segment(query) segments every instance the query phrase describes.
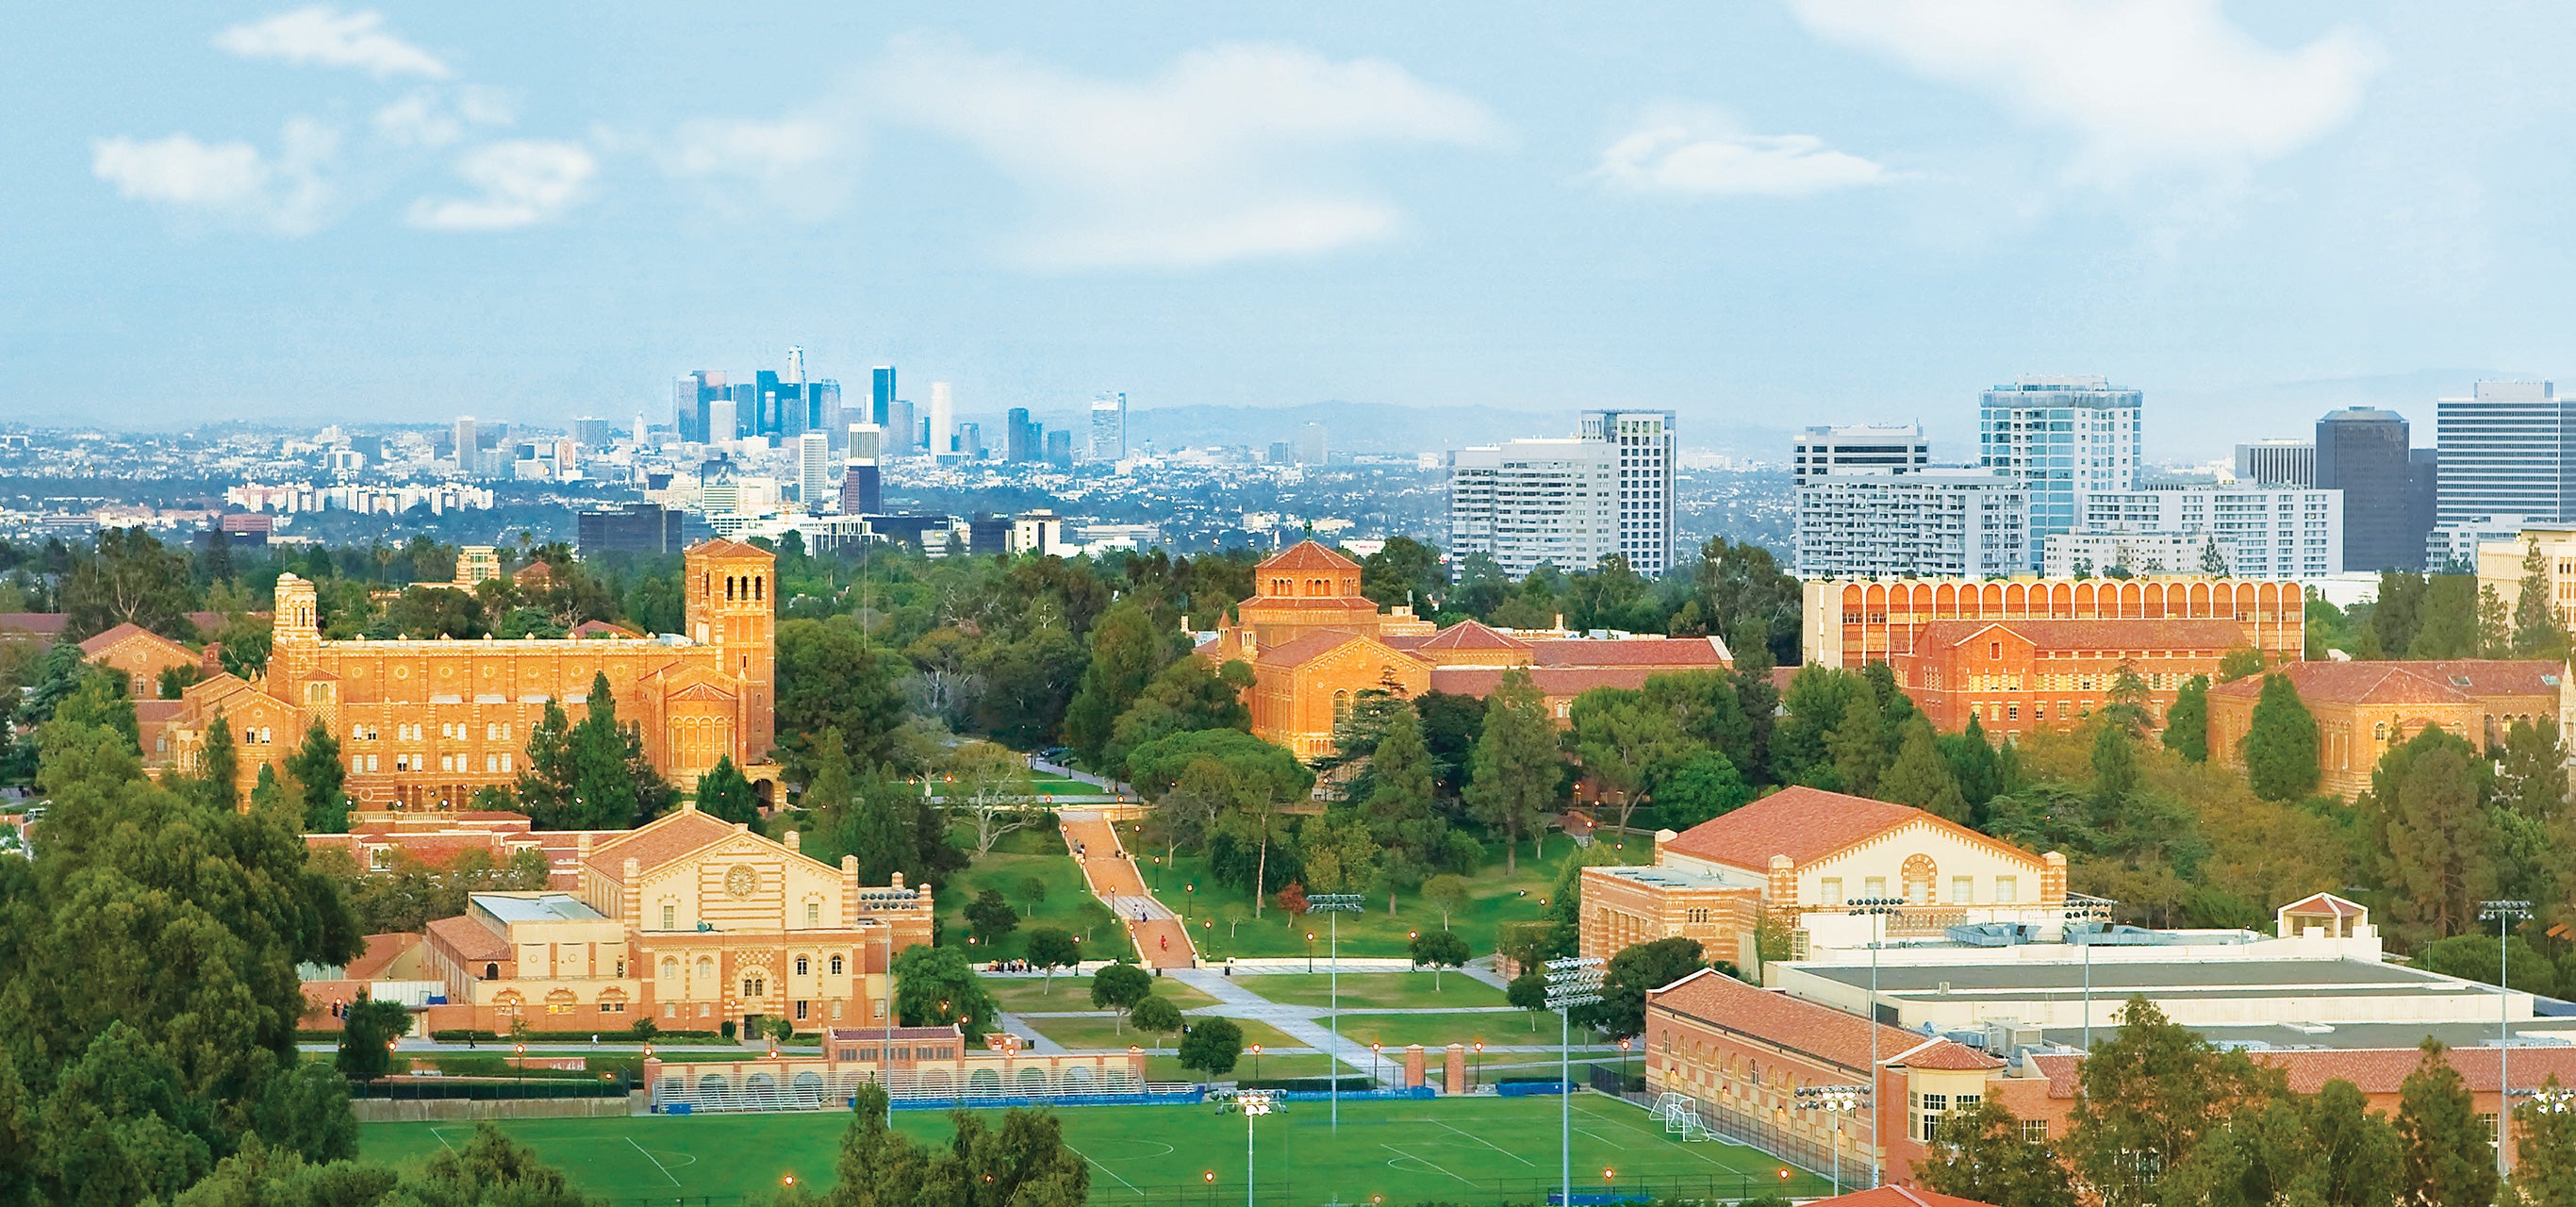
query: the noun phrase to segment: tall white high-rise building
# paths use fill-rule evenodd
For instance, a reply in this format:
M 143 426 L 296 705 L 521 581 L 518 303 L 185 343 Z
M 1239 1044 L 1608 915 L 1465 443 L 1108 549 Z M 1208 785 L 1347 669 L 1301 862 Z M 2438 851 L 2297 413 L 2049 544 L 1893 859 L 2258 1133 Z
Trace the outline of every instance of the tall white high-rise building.
M 1920 469 L 1899 473 L 1889 467 L 1826 474 L 1798 488 L 1795 571 L 1800 578 L 1981 577 L 2019 573 L 2032 566 L 2028 532 L 2029 491 L 2012 474 L 1986 469 Z
M 738 405 L 731 397 L 712 399 L 707 405 L 707 443 L 720 444 L 736 440 L 740 434 L 738 422 Z
M 1919 423 L 1911 425 L 1857 425 L 1809 427 L 1799 434 L 1794 445 L 1793 485 L 1802 486 L 1817 478 L 1839 473 L 1882 470 L 1898 474 L 1930 467 L 1930 446 Z
M 1322 465 L 1328 461 L 1327 430 L 1324 424 L 1311 422 L 1301 426 L 1295 448 L 1295 459 L 1299 464 Z
M 804 353 L 801 346 L 790 346 L 787 351 L 785 367 L 781 379 L 786 384 L 801 385 L 805 383 L 805 374 Z
M 2440 398 L 2437 405 L 2438 478 L 2437 521 L 2444 526 L 2493 516 L 2518 515 L 2545 522 L 2576 520 L 2576 397 L 2560 398 L 2551 382 L 2536 380 L 2492 380 L 2475 382 L 2470 396 Z
M 838 508 L 843 514 L 856 515 L 876 514 L 882 511 L 880 459 L 883 453 L 884 430 L 874 423 L 858 423 L 849 426 L 846 446 L 847 454 Z
M 1615 446 L 1619 475 L 1619 551 L 1633 571 L 1650 578 L 1662 576 L 1676 565 L 1676 516 L 1674 482 L 1678 462 L 1674 411 L 1601 410 L 1583 413 L 1579 436 Z
M 460 473 L 470 477 L 479 472 L 478 453 L 478 430 L 476 421 L 472 416 L 458 418 L 454 424 L 455 459 Z
M 1487 555 L 1516 580 L 1547 564 L 1566 571 L 1590 570 L 1619 549 L 1619 447 L 1604 440 L 1573 439 L 1517 439 L 1502 445 L 1464 448 L 1454 455 L 1450 487 L 1449 549 L 1456 560 L 1475 553 Z
M 2100 376 L 2030 376 L 1983 392 L 1980 410 L 1980 461 L 1983 467 L 2005 471 L 2023 483 L 2029 493 L 2031 566 L 2036 567 L 2047 535 L 2077 528 L 2080 497 L 2091 492 L 2136 490 L 2143 457 L 2142 392 L 2113 386 Z
M 820 511 L 826 500 L 833 498 L 832 470 L 833 466 L 829 434 L 820 432 L 809 432 L 796 437 L 799 499 L 811 511 Z
M 954 448 L 954 425 L 953 402 L 950 382 L 934 381 L 931 385 L 928 437 L 928 450 L 934 457 L 952 452 Z
M 1086 460 L 1112 464 L 1127 457 L 1127 396 L 1122 392 L 1101 392 L 1091 404 Z

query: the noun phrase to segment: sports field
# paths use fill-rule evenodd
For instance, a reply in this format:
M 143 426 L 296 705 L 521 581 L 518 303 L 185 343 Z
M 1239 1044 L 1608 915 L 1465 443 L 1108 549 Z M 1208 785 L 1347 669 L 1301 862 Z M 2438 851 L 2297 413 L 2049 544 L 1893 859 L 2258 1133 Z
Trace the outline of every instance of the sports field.
M 1289 1103 L 1283 1113 L 1255 1119 L 1257 1202 L 1279 1205 L 1545 1202 L 1559 1175 L 1559 1100 L 1551 1097 L 1346 1103 L 1336 1132 L 1324 1103 Z M 505 1123 L 503 1129 L 564 1168 L 583 1190 L 622 1203 L 715 1201 L 762 1194 L 786 1177 L 829 1183 L 847 1114 L 825 1113 L 528 1120 Z M 1092 1163 L 1091 1203 L 1241 1203 L 1244 1193 L 1245 1117 L 1200 1107 L 1080 1107 L 1061 1110 L 1066 1140 Z M 1574 1179 L 1578 1193 L 1616 1190 L 1673 1197 L 1730 1199 L 1769 1192 L 1811 1196 L 1829 1192 L 1826 1180 L 1793 1170 L 1755 1150 L 1716 1142 L 1680 1143 L 1640 1108 L 1596 1096 L 1579 1094 L 1571 1102 Z M 463 1144 L 473 1124 L 367 1124 L 360 1139 L 364 1157 L 397 1163 L 423 1159 L 443 1144 Z M 943 1143 L 949 1132 L 944 1113 L 902 1112 L 897 1126 L 927 1143 Z

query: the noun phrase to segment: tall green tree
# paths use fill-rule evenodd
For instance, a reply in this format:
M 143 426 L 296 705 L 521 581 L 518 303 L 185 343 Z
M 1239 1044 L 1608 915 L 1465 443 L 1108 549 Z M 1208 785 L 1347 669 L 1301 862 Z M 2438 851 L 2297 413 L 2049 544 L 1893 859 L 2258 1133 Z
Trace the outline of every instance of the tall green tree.
M 2268 800 L 2298 800 L 2314 792 L 2320 780 L 2320 738 L 2317 724 L 2286 675 L 2265 675 L 2243 744 L 2242 757 L 2254 793 Z
M 1436 601 L 1446 591 L 1447 577 L 1437 548 L 1404 536 L 1391 537 L 1380 550 L 1361 559 L 1361 594 L 1384 608 L 1411 604 L 1418 614 L 1428 617 L 1437 610 Z
M 1178 1052 L 1179 1063 L 1185 1068 L 1201 1072 L 1212 1080 L 1233 1070 L 1240 1058 L 1244 1042 L 1240 1025 L 1230 1019 L 1203 1015 L 1185 1034 Z
M 2174 704 L 2167 714 L 2167 723 L 2161 738 L 2162 744 L 2190 763 L 2204 763 L 2208 753 L 2208 722 L 2207 691 L 2210 684 L 2206 675 L 2193 675 L 2182 684 Z
M 1927 720 L 1918 715 L 1908 723 L 1898 753 L 1877 785 L 1879 799 L 1915 806 L 1962 825 L 1970 820 L 1969 806 Z
M 577 774 L 570 743 L 571 722 L 559 703 L 550 697 L 545 701 L 538 721 L 531 728 L 525 751 L 525 766 L 518 774 L 514 792 L 522 808 L 528 812 L 537 827 L 547 829 L 571 828 L 572 805 Z
M 970 1043 L 995 1028 L 997 1009 L 962 948 L 915 945 L 899 951 L 894 960 L 897 1013 L 903 1026 L 942 1026 L 954 1023 L 961 1027 Z
M 1392 856 L 1387 884 L 1390 915 L 1395 911 L 1397 884 L 1401 881 L 1417 882 L 1445 860 L 1446 820 L 1435 811 L 1433 770 L 1414 711 L 1408 706 L 1392 713 L 1371 761 L 1373 788 L 1358 810 L 1374 836 Z
M 1615 826 L 1625 830 L 1645 788 L 1657 770 L 1689 753 L 1689 744 L 1670 712 L 1651 708 L 1639 692 L 1610 687 L 1588 689 L 1574 700 L 1570 712 L 1570 727 L 1564 739 L 1586 773 L 1601 788 L 1611 804 Z
M 1826 738 L 1838 790 L 1861 796 L 1874 796 L 1878 789 L 1878 780 L 1890 761 L 1884 721 L 1876 694 L 1864 686 L 1849 695 L 1839 720 Z
M 2112 808 L 2125 801 L 2139 788 L 2140 770 L 2130 730 L 2126 725 L 2106 721 L 2098 726 L 2090 760 L 2093 777 L 2093 795 L 2098 808 Z
M 2000 756 L 1986 734 L 1977 715 L 1973 713 L 1961 733 L 1941 735 L 1938 740 L 1941 751 L 1951 770 L 1953 778 L 1974 817 L 1982 821 L 1989 801 L 2008 788 L 2003 776 Z
M 565 742 L 572 779 L 567 814 L 576 829 L 622 829 L 635 825 L 643 809 L 638 771 L 629 762 L 628 727 L 619 724 L 617 702 L 604 673 L 596 673 L 586 695 L 584 719 L 573 728 Z
M 1507 875 L 1516 874 L 1517 842 L 1526 833 L 1536 846 L 1541 816 L 1555 803 L 1562 781 L 1562 762 L 1553 726 L 1526 670 L 1508 669 L 1486 702 L 1485 723 L 1475 746 L 1469 777 L 1463 792 L 1473 818 L 1504 836 Z
M 2198 1034 L 2173 1022 L 2141 996 L 2123 1006 L 2120 1028 L 2084 1061 L 2079 1073 L 2081 1089 L 2062 1151 L 2079 1178 L 2098 1193 L 2105 1207 L 2141 1207 L 2158 1202 L 2156 1171 L 2179 1165 L 2238 1109 L 2277 1085 L 2278 1073 L 2260 1069 L 2241 1053 L 2220 1053 Z
M 2516 1129 L 2513 1190 L 2521 1202 L 2537 1207 L 2576 1207 L 2576 1114 L 2548 1101 L 2564 1093 L 2554 1073 L 2547 1081 L 2543 1096 L 2526 1099 L 2513 1109 Z
M 2078 1200 L 2066 1170 L 2045 1145 L 2025 1138 L 2020 1118 L 1989 1096 L 1972 1111 L 1954 1111 L 1940 1123 L 1940 1143 L 1914 1165 L 1915 1177 L 1927 1190 L 1998 1207 L 2077 1207 Z
M 187 557 L 166 547 L 142 527 L 100 530 L 94 551 L 78 559 L 62 582 L 60 603 L 66 615 L 64 638 L 77 642 L 125 622 L 174 639 L 192 641 L 199 637 L 187 614 L 194 606 L 191 569 Z
M 2477 901 L 2493 894 L 2497 876 L 2495 824 L 2486 799 L 2491 789 L 2489 765 L 2462 740 L 2431 726 L 2388 752 L 2374 771 L 2371 792 L 2361 811 L 2377 823 L 2384 854 L 2383 875 L 2391 891 L 2391 911 L 2402 925 L 2433 938 L 2457 934 L 2476 926 Z
M 2390 658 L 2406 658 L 2422 625 L 2423 611 L 2429 592 L 2429 580 L 2425 574 L 2383 568 L 2373 604 L 2366 623 L 2375 645 Z
M 1180 655 L 1178 630 L 1166 631 L 1145 607 L 1129 597 L 1111 606 L 1090 633 L 1091 656 L 1065 716 L 1065 741 L 1088 765 L 1102 766 L 1119 717 L 1143 694 L 1156 675 Z
M 694 793 L 697 809 L 723 821 L 757 826 L 759 820 L 759 802 L 753 786 L 732 762 L 729 755 L 720 755 L 717 764 L 701 776 Z
M 790 773 L 801 779 L 811 774 L 812 736 L 836 728 L 853 765 L 887 763 L 896 757 L 896 733 L 907 717 L 898 680 L 906 668 L 899 654 L 870 644 L 854 616 L 839 615 L 823 620 L 789 618 L 777 625 L 775 721 L 781 739 L 777 758 Z
M 2468 574 L 2438 574 L 2429 579 L 2420 608 L 2420 624 L 2411 642 L 2404 649 L 2405 658 L 2420 660 L 2476 657 L 2480 651 L 2482 618 L 2476 577 Z
M 2542 550 L 2536 538 L 2527 538 L 2518 596 L 2511 615 L 2512 633 L 2511 638 L 2512 656 L 2520 658 L 2544 658 L 2564 662 L 2568 654 L 2569 636 L 2556 614 L 2549 557 Z
M 220 712 L 206 725 L 199 757 L 199 773 L 196 778 L 198 789 L 208 803 L 220 808 L 235 808 L 240 804 L 238 786 L 239 766 L 238 751 L 228 716 Z
M 310 723 L 302 741 L 285 763 L 289 778 L 300 787 L 306 831 L 316 833 L 343 833 L 347 831 L 351 804 L 344 789 L 346 770 L 341 761 L 339 744 L 318 717 Z
M 2499 1181 L 2491 1129 L 2480 1125 L 2472 1095 L 2438 1041 L 2427 1038 L 2422 1047 L 2422 1059 L 2401 1085 L 2396 1127 L 2401 1143 L 2400 1193 L 2409 1202 L 2425 1204 L 2485 1204 L 2495 1202 Z
M 1599 1003 L 1575 1009 L 1574 1021 L 1599 1028 L 1615 1037 L 1643 1035 L 1645 995 L 1709 965 L 1698 940 L 1685 937 L 1672 937 L 1632 945 L 1615 953 L 1606 965 Z
M 1787 714 L 1775 720 L 1770 736 L 1771 773 L 1774 782 L 1834 789 L 1844 788 L 1834 765 L 1834 754 L 1827 741 L 1840 725 L 1847 705 L 1865 688 L 1858 677 L 1847 672 L 1810 663 L 1799 668 L 1780 697 Z
M 410 1010 L 399 1001 L 372 999 L 362 990 L 357 999 L 345 1005 L 335 1067 L 342 1075 L 353 1080 L 370 1081 L 384 1077 L 392 1068 L 392 1044 L 411 1027 Z

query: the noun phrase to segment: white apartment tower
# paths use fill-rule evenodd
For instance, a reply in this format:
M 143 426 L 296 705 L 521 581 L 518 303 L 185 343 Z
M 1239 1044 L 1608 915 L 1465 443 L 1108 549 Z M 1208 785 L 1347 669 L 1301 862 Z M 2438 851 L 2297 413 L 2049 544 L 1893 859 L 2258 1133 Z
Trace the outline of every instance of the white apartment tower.
M 2470 396 L 2440 398 L 2437 403 L 2438 479 L 2438 523 L 2446 525 L 2505 515 L 2519 515 L 2545 523 L 2576 519 L 2576 397 L 2558 397 L 2552 382 L 2537 380 L 2487 380 L 2475 382 Z
M 808 432 L 797 437 L 797 454 L 799 498 L 809 512 L 820 513 L 826 501 L 833 498 L 833 461 L 828 433 Z
M 1600 410 L 1582 414 L 1579 438 L 1612 445 L 1618 468 L 1618 549 L 1633 571 L 1650 578 L 1659 577 L 1676 566 L 1676 516 L 1674 483 L 1677 466 L 1677 441 L 1674 411 Z
M 1122 392 L 1101 392 L 1090 405 L 1086 460 L 1112 464 L 1127 457 L 1127 396 Z
M 1804 486 L 1816 478 L 1855 471 L 1883 471 L 1900 474 L 1930 467 L 1930 446 L 1919 423 L 1912 425 L 1862 425 L 1809 427 L 1794 441 L 1793 486 Z
M 2236 487 L 2167 489 L 2086 494 L 2075 531 L 2047 536 L 2043 564 L 2046 569 L 2085 559 L 2097 573 L 2114 565 L 2098 557 L 2105 545 L 2095 537 L 2164 534 L 2186 538 L 2196 551 L 2213 539 L 2221 543 L 2230 576 L 2249 579 L 2310 579 L 2343 572 L 2343 491 L 2286 486 L 2274 487 L 2240 485 Z M 2196 557 L 2189 565 L 2163 565 L 2165 572 L 2197 573 L 2201 568 Z M 2144 573 L 2150 568 L 2133 564 L 2125 568 Z
M 950 383 L 935 380 L 931 385 L 928 437 L 928 451 L 934 458 L 954 451 L 954 430 L 953 398 Z
M 1962 577 L 1977 578 L 2020 573 L 2032 566 L 2028 490 L 2015 475 L 1988 469 L 1925 469 L 1902 472 L 1880 468 L 1828 474 L 1798 488 L 1795 571 L 1800 578 Z
M 1619 457 L 1613 443 L 1582 439 L 1520 439 L 1498 446 L 1470 447 L 1455 454 L 1450 485 L 1450 550 L 1455 559 L 1485 553 L 1512 579 L 1523 578 L 1544 564 L 1568 571 L 1588 570 L 1619 549 Z

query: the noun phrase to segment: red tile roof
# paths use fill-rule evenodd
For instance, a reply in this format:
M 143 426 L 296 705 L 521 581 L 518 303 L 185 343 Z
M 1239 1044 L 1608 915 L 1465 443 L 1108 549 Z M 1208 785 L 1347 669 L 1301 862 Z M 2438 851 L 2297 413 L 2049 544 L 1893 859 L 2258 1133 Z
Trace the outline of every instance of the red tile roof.
M 0 632 L 11 631 L 40 636 L 51 636 L 60 634 L 67 625 L 68 615 L 62 613 L 22 612 L 0 613 Z
M 498 961 L 511 958 L 512 952 L 507 941 L 471 917 L 461 916 L 435 920 L 428 923 L 426 929 L 431 940 L 451 952 L 460 960 Z
M 1925 1036 L 1738 981 L 1711 970 L 1703 970 L 1648 995 L 1648 1016 L 1664 1011 L 1867 1075 L 1875 1032 L 1880 1060 L 1892 1063 L 1909 1052 L 1932 1043 Z
M 1834 1197 L 1809 1200 L 1808 1207 L 1993 1207 L 1981 1201 L 1966 1199 L 1921 1189 L 1896 1186 L 1883 1186 Z
M 1901 1060 L 1892 1063 L 1915 1069 L 1961 1071 L 2003 1068 L 2005 1062 L 1983 1051 L 1945 1039 L 1908 1054 Z
M 2015 633 L 2039 649 L 2085 651 L 2199 649 L 2222 651 L 2245 643 L 2243 626 L 2230 619 L 2111 619 L 1957 620 L 1937 621 L 1924 625 L 1914 649 L 1924 653 L 1968 642 L 1997 627 Z
M 774 555 L 754 545 L 719 537 L 712 537 L 692 547 L 688 552 L 720 556 L 741 556 L 774 559 Z
M 1587 667 L 1646 666 L 1662 669 L 1721 669 L 1729 665 L 1711 640 L 1704 638 L 1638 638 L 1607 640 L 1552 638 L 1532 642 L 1535 662 L 1541 666 Z
M 1531 643 L 1507 635 L 1477 621 L 1468 620 L 1454 624 L 1423 640 L 1416 648 L 1426 650 L 1513 650 L 1530 648 Z
M 2318 1049 L 2256 1051 L 2247 1053 L 2253 1060 L 2283 1069 L 2292 1091 L 2312 1095 L 2329 1080 L 2346 1080 L 2367 1095 L 2398 1094 L 2406 1077 L 2419 1067 L 2423 1054 L 2416 1048 Z M 2554 1076 L 2561 1085 L 2576 1085 L 2576 1046 L 2517 1046 L 2511 1053 L 2511 1073 L 2518 1087 L 2539 1086 Z M 2497 1047 L 2447 1049 L 2447 1058 L 2472 1093 L 2494 1093 L 2500 1082 Z M 2076 1095 L 2080 1055 L 2033 1056 L 2032 1060 L 2048 1077 L 2050 1098 L 2071 1099 Z
M 1913 807 L 1794 785 L 1684 832 L 1662 846 L 1666 851 L 1755 870 L 1768 870 L 1772 855 L 1785 855 L 1800 866 L 1864 840 L 1931 815 Z
M 621 837 L 595 846 L 586 862 L 590 866 L 612 876 L 621 875 L 625 859 L 636 858 L 644 871 L 658 867 L 737 833 L 736 826 L 694 809 L 684 809 L 667 815 Z
M 1363 635 L 1342 630 L 1323 630 L 1305 634 L 1293 640 L 1259 650 L 1256 659 L 1256 666 L 1294 667 L 1321 656 L 1352 642 L 1374 640 Z
M 1351 571 L 1360 569 L 1360 564 L 1345 555 L 1308 538 L 1260 562 L 1255 572 L 1275 570 L 1304 571 L 1328 570 Z
M 2366 912 L 2365 908 L 2354 902 L 2326 893 L 2320 893 L 2282 907 L 2282 912 L 2306 916 L 2322 914 L 2338 917 L 2359 916 Z
M 2462 660 L 2427 661 L 2303 662 L 2281 667 L 2304 701 L 2346 704 L 2465 704 L 2483 695 L 2556 696 L 2559 685 L 2544 680 L 2562 675 L 2563 667 L 2550 660 Z M 2252 699 L 2260 696 L 2261 677 L 2249 677 L 2210 687 L 2212 696 Z
M 402 955 L 423 941 L 423 936 L 414 932 L 366 935 L 364 952 L 344 967 L 343 974 L 349 980 L 374 980 L 378 974 Z
M 119 624 L 80 643 L 79 647 L 85 655 L 96 656 L 127 640 L 139 637 L 167 647 L 192 659 L 196 653 L 178 642 L 130 622 Z
M 1596 687 L 1639 689 L 1647 676 L 1670 668 L 1642 666 L 1618 667 L 1543 667 L 1523 668 L 1540 694 L 1547 697 L 1572 697 Z M 1498 685 L 1505 667 L 1453 667 L 1433 669 L 1431 690 L 1480 697 L 1488 696 Z

